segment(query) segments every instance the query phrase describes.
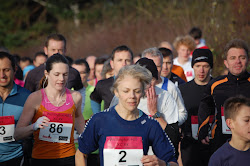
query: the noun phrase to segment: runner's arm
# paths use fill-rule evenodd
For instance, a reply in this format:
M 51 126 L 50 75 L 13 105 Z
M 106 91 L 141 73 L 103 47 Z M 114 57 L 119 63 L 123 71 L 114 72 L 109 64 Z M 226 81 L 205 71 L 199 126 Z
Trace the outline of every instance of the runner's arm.
M 87 155 L 83 154 L 78 148 L 75 155 L 75 165 L 78 166 L 87 166 Z
M 202 99 L 200 103 L 199 109 L 198 112 L 198 124 L 199 122 L 198 136 L 199 140 L 205 140 L 203 141 L 204 143 L 206 142 L 209 130 L 209 121 L 211 113 L 215 108 L 214 100 L 211 94 L 207 93 L 206 93 Z
M 154 86 L 150 86 L 146 92 L 147 98 L 147 105 L 149 113 L 153 116 L 154 115 L 156 114 L 154 113 L 160 112 L 157 109 L 157 104 L 158 96 L 156 94 Z M 155 119 L 160 123 L 160 124 L 163 130 L 164 129 L 165 129 L 167 125 L 167 122 L 161 117 Z
M 85 123 L 81 110 L 82 98 L 81 94 L 80 93 L 75 91 L 74 94 L 75 92 L 75 101 L 76 105 L 77 109 L 76 107 L 75 118 L 75 129 L 76 129 L 78 133 L 82 133 L 84 129 Z
M 31 135 L 33 132 L 34 131 L 33 126 L 35 124 L 31 124 L 31 122 L 35 114 L 37 107 L 37 103 L 39 105 L 41 101 L 38 96 L 38 92 L 39 94 L 38 90 L 37 92 L 32 93 L 27 99 L 24 106 L 23 111 L 19 120 L 18 121 L 14 135 L 15 140 L 19 140 L 27 137 Z M 43 124 L 44 126 L 47 122 L 47 121 L 46 119 Z

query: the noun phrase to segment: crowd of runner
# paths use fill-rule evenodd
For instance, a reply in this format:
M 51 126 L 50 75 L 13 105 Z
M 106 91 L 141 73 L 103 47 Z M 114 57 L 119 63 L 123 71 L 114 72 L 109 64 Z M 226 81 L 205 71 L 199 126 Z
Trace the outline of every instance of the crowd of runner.
M 211 73 L 214 65 L 214 56 L 202 37 L 201 29 L 193 27 L 187 35 L 177 37 L 172 44 L 166 41 L 160 43 L 158 47 L 145 48 L 140 55 L 134 55 L 132 50 L 126 45 L 119 45 L 111 51 L 110 56 L 97 57 L 92 55 L 76 59 L 66 56 L 66 38 L 61 34 L 51 34 L 46 37 L 43 51 L 35 53 L 34 59 L 12 55 L 5 47 L 0 47 L 0 144 L 0 166 L 42 166 L 46 165 L 61 166 L 116 166 L 120 165 L 129 166 L 135 165 L 140 166 L 219 166 L 233 165 L 248 166 L 250 158 L 250 74 L 247 70 L 249 62 L 249 48 L 246 42 L 240 39 L 233 39 L 225 45 L 223 58 L 226 72 L 214 79 Z M 175 58 L 173 51 L 178 52 Z

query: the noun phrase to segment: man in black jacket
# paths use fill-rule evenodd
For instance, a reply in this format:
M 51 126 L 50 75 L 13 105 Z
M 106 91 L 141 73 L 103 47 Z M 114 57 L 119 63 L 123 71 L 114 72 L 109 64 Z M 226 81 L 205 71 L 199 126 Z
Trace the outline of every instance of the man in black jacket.
M 192 67 L 194 71 L 195 78 L 188 82 L 179 86 L 184 102 L 186 108 L 188 112 L 188 117 L 182 127 L 183 138 L 181 142 L 181 155 L 182 161 L 184 166 L 193 166 L 208 165 L 209 158 L 210 154 L 209 145 L 203 145 L 198 139 L 197 133 L 198 129 L 198 114 L 199 104 L 201 100 L 203 94 L 206 88 L 206 86 L 211 79 L 211 71 L 213 67 L 213 56 L 212 52 L 208 49 L 197 49 L 193 51 L 192 62 Z
M 44 50 L 45 54 L 49 57 L 56 53 L 60 53 L 60 54 L 65 56 L 66 52 L 66 40 L 63 35 L 59 34 L 52 34 L 48 36 L 46 41 L 45 43 Z M 37 67 L 29 72 L 26 78 L 24 87 L 32 92 L 33 92 L 39 89 L 39 85 L 40 81 L 44 75 L 45 64 L 44 66 L 44 64 Z M 83 87 L 80 76 L 79 72 L 75 69 L 71 67 L 69 69 L 69 76 L 67 86 L 67 88 L 77 90 L 81 89 Z
M 224 63 L 229 71 L 228 75 L 220 76 L 210 81 L 207 86 L 203 97 L 200 104 L 198 114 L 199 125 L 198 134 L 199 140 L 204 144 L 211 144 L 213 153 L 215 151 L 231 137 L 231 133 L 230 129 L 226 125 L 224 115 L 224 110 L 223 105 L 226 99 L 230 97 L 241 95 L 250 98 L 250 75 L 246 69 L 249 62 L 249 50 L 246 42 L 242 40 L 238 39 L 234 39 L 229 42 L 226 46 L 224 50 Z M 213 112 L 215 116 L 214 122 L 212 126 L 209 125 L 209 121 Z M 211 126 L 211 134 L 213 139 L 209 140 L 208 133 Z
M 104 109 L 106 109 L 109 107 L 113 97 L 115 97 L 114 96 L 113 92 L 112 94 L 110 88 L 113 86 L 114 78 L 118 73 L 121 68 L 125 66 L 130 65 L 133 63 L 133 53 L 131 49 L 125 45 L 121 45 L 113 49 L 112 54 L 111 52 L 110 64 L 112 68 L 114 71 L 114 77 L 110 77 L 110 78 L 98 81 L 94 90 L 91 94 L 90 99 L 91 97 L 91 105 L 93 113 L 96 113 L 101 111 L 101 103 L 103 99 L 104 101 Z

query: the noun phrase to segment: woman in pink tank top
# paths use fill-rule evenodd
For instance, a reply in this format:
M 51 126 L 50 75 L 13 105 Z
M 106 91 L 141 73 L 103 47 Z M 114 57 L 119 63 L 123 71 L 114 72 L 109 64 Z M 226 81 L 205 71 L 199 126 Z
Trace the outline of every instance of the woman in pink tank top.
M 70 90 L 66 88 L 69 71 L 69 66 L 65 57 L 59 54 L 53 54 L 46 62 L 44 76 L 40 83 L 40 89 L 29 96 L 26 102 L 21 116 L 16 128 L 15 135 L 15 140 L 23 139 L 29 136 L 33 133 L 34 137 L 34 143 L 32 153 L 32 165 L 53 165 L 62 166 L 64 165 L 75 166 L 75 153 L 74 138 L 73 134 L 75 128 L 78 133 L 82 133 L 84 126 L 84 120 L 81 111 L 81 104 L 82 98 L 79 92 Z

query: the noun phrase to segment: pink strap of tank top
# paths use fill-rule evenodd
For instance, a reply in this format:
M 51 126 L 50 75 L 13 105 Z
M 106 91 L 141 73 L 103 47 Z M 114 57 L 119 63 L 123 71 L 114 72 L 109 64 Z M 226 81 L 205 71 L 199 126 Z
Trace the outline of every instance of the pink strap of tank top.
M 41 89 L 42 97 L 42 101 L 41 105 L 43 105 L 47 110 L 52 111 L 59 112 L 64 111 L 70 108 L 74 105 L 74 102 L 71 94 L 69 90 L 70 89 L 65 88 L 66 92 L 66 103 L 65 101 L 63 105 L 58 107 L 52 104 L 49 100 L 46 93 L 45 93 L 44 89 Z

